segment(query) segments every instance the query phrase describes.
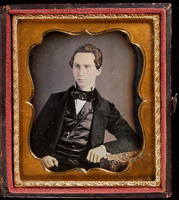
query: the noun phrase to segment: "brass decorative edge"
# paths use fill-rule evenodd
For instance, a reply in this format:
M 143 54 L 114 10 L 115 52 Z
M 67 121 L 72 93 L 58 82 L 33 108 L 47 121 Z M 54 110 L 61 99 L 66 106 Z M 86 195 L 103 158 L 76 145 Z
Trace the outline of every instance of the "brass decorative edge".
M 14 16 L 13 17 L 12 27 L 13 35 L 13 39 L 12 37 L 13 45 L 13 106 L 14 116 L 13 120 L 14 124 L 14 138 L 13 142 L 14 146 L 14 173 L 15 183 L 18 184 L 22 184 L 22 182 L 20 176 L 19 156 L 19 85 L 18 66 L 18 57 L 17 38 L 17 30 L 18 18 Z
M 159 71 L 160 63 L 160 35 L 159 37 L 160 28 L 159 24 L 160 20 L 159 15 L 155 14 L 156 15 L 140 14 L 118 14 L 120 15 L 114 14 L 82 14 L 80 15 L 77 14 L 73 15 L 14 15 L 12 24 L 13 28 L 13 97 L 14 105 L 13 103 L 14 117 L 14 178 L 15 186 L 19 187 L 38 186 L 47 187 L 45 186 L 54 187 L 64 186 L 68 187 L 97 186 L 109 186 L 107 187 L 116 186 L 149 186 L 153 187 L 160 186 L 160 125 L 160 69 Z M 127 19 L 125 18 L 136 19 L 142 19 L 153 20 L 154 26 L 154 83 L 155 103 L 155 143 L 156 173 L 156 177 L 155 181 L 102 181 L 104 182 L 98 181 L 38 181 L 34 180 L 26 181 L 21 179 L 20 176 L 19 150 L 19 89 L 18 64 L 17 29 L 18 20 L 23 19 Z
M 51 19 L 124 19 L 135 19 L 133 18 L 142 19 L 153 19 L 153 16 L 155 15 L 141 14 L 53 14 L 34 14 L 28 15 L 18 14 L 15 16 L 19 19 L 46 19 L 44 20 Z
M 159 186 L 160 184 L 160 177 L 161 173 L 160 168 L 161 170 L 160 155 L 160 132 L 161 134 L 160 125 L 160 20 L 159 15 L 155 15 L 153 19 L 154 23 L 154 87 L 155 107 L 154 105 L 155 109 L 155 150 L 156 168 L 156 185 Z
M 132 187 L 136 186 L 140 186 L 144 187 L 145 186 L 156 187 L 156 181 L 38 181 L 24 181 L 20 180 L 19 182 L 14 185 L 17 187 L 55 187 L 93 187 L 101 187 L 108 186 L 106 187 L 127 186 Z

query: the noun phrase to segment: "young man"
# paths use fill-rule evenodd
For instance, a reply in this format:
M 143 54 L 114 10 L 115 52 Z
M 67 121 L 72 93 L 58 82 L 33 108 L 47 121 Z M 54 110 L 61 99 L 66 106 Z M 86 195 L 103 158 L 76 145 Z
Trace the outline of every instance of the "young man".
M 121 116 L 119 112 L 112 103 L 102 98 L 95 87 L 96 78 L 101 74 L 102 56 L 101 51 L 91 44 L 87 44 L 79 47 L 74 53 L 70 61 L 75 84 L 65 92 L 57 93 L 51 95 L 36 121 L 33 125 L 30 138 L 30 142 L 32 151 L 37 157 L 42 158 L 42 161 L 45 166 L 52 171 L 61 171 L 71 169 L 77 167 L 81 167 L 87 169 L 94 167 L 102 167 L 106 168 L 104 162 L 108 155 L 119 154 L 124 155 L 133 155 L 140 147 L 137 135 L 133 131 L 125 120 Z M 118 139 L 104 144 L 104 135 L 106 129 Z

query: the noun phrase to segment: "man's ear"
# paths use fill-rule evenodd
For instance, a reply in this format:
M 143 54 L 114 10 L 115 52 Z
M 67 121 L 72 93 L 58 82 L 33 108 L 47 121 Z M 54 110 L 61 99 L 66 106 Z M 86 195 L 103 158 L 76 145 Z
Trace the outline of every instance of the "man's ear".
M 99 67 L 101 68 L 97 69 L 97 76 L 99 76 L 100 75 L 102 71 L 102 67 Z

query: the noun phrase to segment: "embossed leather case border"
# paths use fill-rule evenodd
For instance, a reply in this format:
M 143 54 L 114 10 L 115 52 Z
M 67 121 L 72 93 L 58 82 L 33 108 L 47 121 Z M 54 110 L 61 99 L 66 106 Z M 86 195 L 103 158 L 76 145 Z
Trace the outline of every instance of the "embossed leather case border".
M 169 47 L 170 43 L 170 15 L 171 9 L 169 4 L 158 4 L 157 8 L 153 5 L 148 5 L 147 9 L 144 5 L 118 4 L 109 4 L 107 8 L 102 8 L 102 5 L 90 5 L 85 8 L 77 8 L 72 4 L 69 9 L 64 9 L 65 5 L 44 5 L 40 8 L 34 4 L 30 10 L 26 5 L 8 7 L 2 8 L 1 21 L 1 25 L 3 32 L 1 32 L 1 40 L 6 49 L 1 49 L 1 69 L 6 75 L 6 79 L 2 78 L 2 83 L 6 88 L 3 92 L 1 97 L 5 106 L 5 110 L 2 116 L 2 122 L 5 121 L 1 136 L 5 143 L 2 142 L 2 148 L 6 149 L 2 155 L 3 160 L 1 172 L 1 183 L 4 194 L 10 196 L 27 194 L 30 196 L 36 195 L 49 196 L 75 196 L 124 197 L 140 196 L 144 193 L 151 197 L 166 197 L 170 192 L 170 124 L 170 119 L 169 115 L 170 97 L 167 92 L 170 90 L 169 74 L 165 73 L 170 70 L 170 51 Z M 137 158 L 131 163 L 129 168 L 120 173 L 97 169 L 86 172 L 74 171 L 66 173 L 50 173 L 41 166 L 40 160 L 35 158 L 31 152 L 29 146 L 29 136 L 33 115 L 33 107 L 29 101 L 33 93 L 33 84 L 29 70 L 28 61 L 29 53 L 33 46 L 41 43 L 43 39 L 44 34 L 53 30 L 67 33 L 73 35 L 85 32 L 89 34 L 101 34 L 106 31 L 121 31 L 128 35 L 131 43 L 137 45 L 141 50 L 144 60 L 141 74 L 137 89 L 137 92 L 142 100 L 138 110 L 138 116 L 141 127 L 144 140 L 142 149 Z

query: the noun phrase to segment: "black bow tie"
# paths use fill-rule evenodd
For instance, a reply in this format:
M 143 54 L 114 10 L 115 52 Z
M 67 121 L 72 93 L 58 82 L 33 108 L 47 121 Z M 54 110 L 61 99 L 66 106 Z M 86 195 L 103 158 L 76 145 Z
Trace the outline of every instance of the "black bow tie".
M 81 91 L 77 89 L 76 89 L 71 92 L 71 96 L 75 99 L 77 99 L 89 101 L 94 101 L 95 100 L 95 96 L 94 91 L 87 92 L 85 91 Z

